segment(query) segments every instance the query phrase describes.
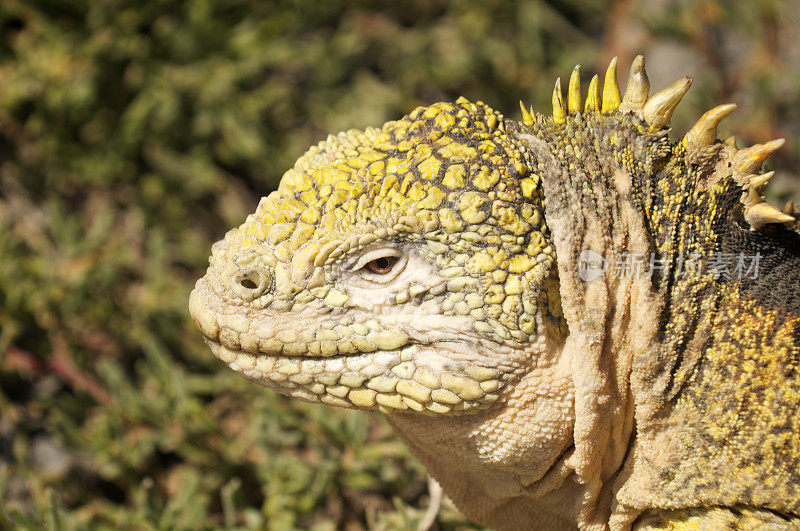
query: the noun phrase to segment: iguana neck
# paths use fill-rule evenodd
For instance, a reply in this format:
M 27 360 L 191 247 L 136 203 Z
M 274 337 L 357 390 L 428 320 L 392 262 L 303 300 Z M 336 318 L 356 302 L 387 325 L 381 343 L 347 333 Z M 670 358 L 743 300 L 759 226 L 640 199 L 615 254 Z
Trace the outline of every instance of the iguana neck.
M 683 387 L 702 354 L 717 304 L 713 273 L 706 267 L 719 248 L 720 227 L 731 222 L 730 213 L 736 211 L 740 192 L 724 169 L 733 149 L 720 145 L 688 156 L 685 143 L 670 143 L 666 130 L 651 132 L 646 124 L 633 115 L 570 117 L 561 125 L 540 117 L 533 125 L 509 129 L 531 150 L 535 172 L 542 176 L 547 219 L 556 250 L 561 302 L 569 330 L 563 353 L 572 359 L 576 417 L 574 433 L 575 452 L 570 461 L 580 482 L 587 484 L 587 500 L 581 518 L 586 523 L 607 521 L 618 485 L 613 478 L 622 471 L 632 432 L 638 423 L 654 421 Z M 696 271 L 685 271 L 694 264 Z
M 556 251 L 561 300 L 569 331 L 563 352 L 572 359 L 576 418 L 574 430 L 575 452 L 569 462 L 588 491 L 580 521 L 588 525 L 611 518 L 623 522 L 635 517 L 637 508 L 669 503 L 711 505 L 747 504 L 772 507 L 780 512 L 796 510 L 792 503 L 772 504 L 766 495 L 745 489 L 747 478 L 728 483 L 709 473 L 671 480 L 670 472 L 682 460 L 695 459 L 700 470 L 714 470 L 716 457 L 736 448 L 735 440 L 720 436 L 738 425 L 726 412 L 736 410 L 759 416 L 765 410 L 758 401 L 764 390 L 783 385 L 779 372 L 797 352 L 790 335 L 796 329 L 800 303 L 790 297 L 771 296 L 769 283 L 800 282 L 800 236 L 779 224 L 754 232 L 744 217 L 746 183 L 735 172 L 737 148 L 719 142 L 701 150 L 688 150 L 685 142 L 670 144 L 664 132 L 648 133 L 634 116 L 610 117 L 569 118 L 557 127 L 546 119 L 511 131 L 529 147 L 544 189 L 546 213 Z M 774 410 L 782 412 L 759 423 L 765 443 L 771 444 L 770 426 L 791 424 L 797 420 L 792 411 L 783 412 L 777 404 Z M 740 368 L 730 356 L 739 351 L 758 364 L 777 367 L 773 376 Z M 764 479 L 781 471 L 783 458 L 770 455 L 750 472 Z M 581 259 L 588 250 L 605 260 L 606 270 L 587 275 L 587 263 Z M 714 382 L 726 381 L 742 391 L 715 392 Z M 708 397 L 719 397 L 718 415 L 707 411 Z M 634 428 L 638 437 L 632 451 L 625 452 Z M 729 320 L 733 330 L 748 330 L 748 334 L 724 334 Z M 800 448 L 799 437 L 786 444 L 793 449 Z M 705 433 L 703 441 L 691 438 L 693 433 Z M 722 267 L 731 278 L 720 278 Z M 759 257 L 761 272 L 753 271 Z M 695 485 L 706 489 L 698 496 Z
M 587 525 L 605 523 L 611 510 L 613 478 L 622 466 L 634 426 L 634 404 L 629 384 L 635 360 L 649 355 L 656 342 L 660 315 L 664 303 L 649 276 L 628 274 L 610 269 L 604 271 L 589 263 L 594 259 L 604 260 L 607 265 L 621 261 L 626 256 L 649 257 L 655 247 L 651 224 L 638 180 L 655 175 L 669 163 L 670 145 L 664 132 L 649 133 L 642 122 L 632 116 L 569 116 L 564 124 L 556 124 L 539 116 L 532 126 L 509 127 L 510 132 L 530 149 L 534 173 L 541 175 L 548 223 L 556 250 L 561 302 L 569 330 L 563 354 L 571 360 L 576 416 L 574 431 L 575 451 L 569 463 L 586 489 L 580 520 Z

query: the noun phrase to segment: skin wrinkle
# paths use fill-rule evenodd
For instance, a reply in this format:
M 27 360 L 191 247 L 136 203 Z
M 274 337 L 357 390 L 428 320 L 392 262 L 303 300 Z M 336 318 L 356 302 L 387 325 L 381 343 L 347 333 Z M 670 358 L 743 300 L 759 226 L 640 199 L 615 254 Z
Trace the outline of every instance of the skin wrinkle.
M 800 283 L 800 238 L 792 226 L 762 203 L 754 170 L 779 142 L 741 152 L 731 145 L 705 141 L 713 136 L 702 119 L 683 141 L 670 142 L 665 121 L 689 84 L 684 80 L 649 100 L 624 102 L 621 114 L 618 88 L 603 90 L 602 112 L 580 110 L 579 86 L 570 86 L 567 110 L 557 108 L 553 118 L 535 114 L 518 124 L 479 102 L 437 103 L 376 129 L 346 131 L 309 149 L 245 223 L 213 246 L 209 270 L 190 297 L 190 311 L 215 355 L 251 380 L 301 400 L 383 412 L 399 435 L 466 516 L 497 529 L 622 529 L 711 528 L 730 521 L 773 523 L 776 515 L 790 520 L 800 514 L 800 395 L 797 288 Z M 763 276 L 748 281 L 719 277 L 707 269 L 681 271 L 673 265 L 679 256 L 696 256 L 705 263 L 719 253 L 761 255 Z M 633 255 L 666 257 L 671 263 L 655 275 L 631 275 L 610 269 L 589 283 L 580 277 L 580 256 L 590 249 L 612 264 Z M 368 264 L 383 257 L 398 259 L 382 276 Z M 606 83 L 616 83 L 613 62 Z M 637 71 L 633 84 L 647 78 Z

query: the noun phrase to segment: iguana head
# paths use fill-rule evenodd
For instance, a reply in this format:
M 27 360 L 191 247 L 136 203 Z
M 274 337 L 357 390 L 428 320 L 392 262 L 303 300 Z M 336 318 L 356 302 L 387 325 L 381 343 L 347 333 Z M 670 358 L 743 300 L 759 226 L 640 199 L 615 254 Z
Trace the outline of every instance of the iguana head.
M 493 403 L 507 380 L 526 368 L 529 345 L 542 341 L 545 326 L 559 328 L 557 297 L 542 300 L 542 288 L 555 260 L 544 217 L 541 184 L 525 148 L 508 137 L 503 116 L 483 104 L 462 100 L 418 108 L 408 116 L 377 129 L 344 132 L 313 147 L 283 176 L 278 190 L 262 200 L 254 214 L 214 246 L 210 269 L 192 294 L 191 313 L 216 355 L 251 379 L 303 400 L 385 411 L 408 410 L 437 414 L 458 414 Z

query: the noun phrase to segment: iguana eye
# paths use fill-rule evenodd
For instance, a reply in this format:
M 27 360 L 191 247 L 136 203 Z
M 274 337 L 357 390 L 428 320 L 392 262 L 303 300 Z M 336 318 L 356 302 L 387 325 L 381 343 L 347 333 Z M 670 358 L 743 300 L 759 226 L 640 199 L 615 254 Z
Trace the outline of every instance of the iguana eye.
M 405 252 L 397 247 L 383 246 L 365 252 L 348 264 L 343 265 L 345 270 L 356 274 L 357 277 L 371 284 L 386 284 L 392 281 L 404 271 L 408 258 Z
M 397 257 L 393 256 L 383 256 L 367 263 L 364 267 L 369 271 L 375 274 L 382 275 L 390 273 L 397 262 Z

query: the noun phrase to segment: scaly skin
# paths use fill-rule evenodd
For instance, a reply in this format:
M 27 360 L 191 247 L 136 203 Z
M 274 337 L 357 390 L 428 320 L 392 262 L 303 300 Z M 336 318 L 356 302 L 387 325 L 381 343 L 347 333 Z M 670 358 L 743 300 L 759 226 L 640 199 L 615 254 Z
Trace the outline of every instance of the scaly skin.
M 601 97 L 594 78 L 583 110 L 577 68 L 573 73 L 565 106 L 557 83 L 552 118 L 523 112 L 522 123 L 509 120 L 480 102 L 438 103 L 376 129 L 345 132 L 310 149 L 240 227 L 215 244 L 208 272 L 192 293 L 189 310 L 215 355 L 249 379 L 301 400 L 384 412 L 395 429 L 465 515 L 498 529 L 670 529 L 796 524 L 800 515 L 800 376 L 796 373 L 800 357 L 800 244 L 791 206 L 783 214 L 762 201 L 760 162 L 781 144 L 776 142 L 743 150 L 716 141 L 716 123 L 733 107 L 710 110 L 679 143 L 666 137 L 669 117 L 691 81 L 685 79 L 649 98 L 643 58 L 636 58 L 624 100 L 620 98 L 612 61 Z M 581 261 L 588 250 L 614 264 L 632 256 L 658 257 L 658 267 L 642 275 L 607 273 L 585 282 Z M 736 256 L 759 253 L 760 274 L 753 279 L 719 276 L 706 265 L 720 256 Z

